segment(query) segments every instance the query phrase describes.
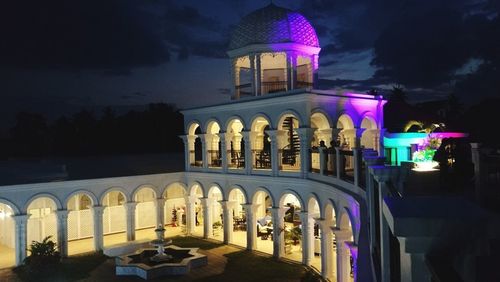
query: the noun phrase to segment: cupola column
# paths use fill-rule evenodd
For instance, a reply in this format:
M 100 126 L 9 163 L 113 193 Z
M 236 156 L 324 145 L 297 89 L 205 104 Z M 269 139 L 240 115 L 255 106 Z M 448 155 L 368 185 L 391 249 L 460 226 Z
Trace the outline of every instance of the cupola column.
M 261 54 L 259 53 L 255 55 L 256 66 L 255 64 L 256 71 L 255 76 L 256 85 L 255 83 L 255 94 L 256 96 L 260 96 L 262 91 L 261 74 L 262 76 L 261 65 Z
M 315 55 L 312 55 L 311 59 L 312 73 L 312 77 L 313 87 L 317 86 L 317 84 L 319 77 L 319 72 L 318 74 L 319 66 L 319 57 L 316 53 Z
M 254 95 L 256 95 L 256 90 L 257 86 L 256 81 L 256 77 L 255 60 L 255 56 L 254 54 L 250 54 L 249 56 L 250 66 L 250 72 L 252 76 L 251 78 L 252 90 Z
M 238 58 L 233 58 L 231 64 L 232 62 L 232 66 L 231 66 L 233 81 L 234 99 L 239 99 L 240 97 L 240 91 L 239 87 L 240 83 L 240 68 L 237 64 L 238 60 Z
M 288 53 L 286 54 L 287 62 L 287 89 L 289 90 L 296 89 L 297 87 L 297 55 L 294 53 Z

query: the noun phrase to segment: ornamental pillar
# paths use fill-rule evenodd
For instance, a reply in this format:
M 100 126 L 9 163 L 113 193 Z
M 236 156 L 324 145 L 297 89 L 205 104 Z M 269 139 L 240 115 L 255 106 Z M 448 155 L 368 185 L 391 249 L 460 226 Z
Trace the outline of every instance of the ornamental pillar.
M 103 249 L 103 212 L 105 207 L 103 206 L 93 206 L 91 209 L 93 215 L 94 225 L 94 230 L 93 228 L 94 234 L 94 250 L 97 251 L 102 251 Z
M 332 266 L 333 254 L 332 256 L 333 248 L 333 241 L 332 232 L 330 224 L 331 223 L 324 219 L 316 219 L 316 222 L 319 226 L 321 233 L 321 273 L 322 277 L 326 280 L 331 280 L 333 277 L 333 270 Z
M 210 139 L 208 135 L 207 137 L 207 134 L 198 134 L 198 136 L 201 140 L 202 148 L 202 166 L 204 170 L 207 170 L 208 168 L 208 152 L 207 148 L 209 147 L 207 143 L 207 142 L 211 141 L 208 139 Z
M 257 207 L 257 205 L 249 204 L 242 204 L 245 210 L 246 221 L 247 229 L 246 236 L 247 234 L 247 250 L 251 250 L 251 251 L 256 249 L 256 239 L 257 237 L 256 226 L 255 211 Z
M 155 200 L 156 219 L 156 227 L 161 226 L 163 227 L 165 222 L 164 216 L 165 198 L 158 198 L 156 199 Z
M 354 168 L 354 185 L 359 188 L 361 180 L 362 160 L 362 150 L 358 147 L 351 149 L 353 150 Z
M 347 241 L 345 244 L 349 250 L 349 252 L 352 258 L 352 268 L 354 281 L 357 281 L 357 267 L 358 251 L 358 247 L 355 243 L 351 241 Z M 403 280 L 401 281 L 405 281 L 407 280 Z
M 249 175 L 251 173 L 253 165 L 253 159 L 252 152 L 251 147 L 252 149 L 251 138 L 251 134 L 253 134 L 249 131 L 243 131 L 240 133 L 244 136 L 243 137 L 245 144 L 245 174 Z
M 293 53 L 288 53 L 286 54 L 287 68 L 287 90 L 297 89 L 297 54 Z
M 232 58 L 231 62 L 232 76 L 233 91 L 234 91 L 233 95 L 234 99 L 239 99 L 240 97 L 240 91 L 239 87 L 240 83 L 240 67 L 237 66 L 237 64 L 238 58 Z
M 253 94 L 256 95 L 256 90 L 257 86 L 256 77 L 255 58 L 255 54 L 251 54 L 249 55 L 250 67 L 250 71 L 252 79 L 251 80 Z
M 345 165 L 344 158 L 341 154 L 341 148 L 339 147 L 335 147 L 336 157 L 336 175 L 337 179 L 340 179 L 345 173 Z
M 350 239 L 350 231 L 337 228 L 332 228 L 335 235 L 336 240 L 337 260 L 337 282 L 348 282 L 350 275 L 350 256 L 349 249 L 345 243 Z
M 179 137 L 183 140 L 184 148 L 184 157 L 185 171 L 190 171 L 191 163 L 190 149 L 190 145 L 189 141 L 190 141 L 189 135 L 180 135 Z
M 232 242 L 233 228 L 233 220 L 231 204 L 229 201 L 225 200 L 221 201 L 220 200 L 221 207 L 222 205 L 223 215 L 223 230 L 224 236 L 223 240 L 224 244 L 228 244 Z
M 282 257 L 284 254 L 284 246 L 283 242 L 284 242 L 284 218 L 285 209 L 278 207 L 271 208 L 273 227 L 273 257 L 278 258 Z
M 271 140 L 270 142 L 271 148 L 271 160 L 272 176 L 278 176 L 278 169 L 279 171 L 278 162 L 278 157 L 279 159 L 278 152 L 278 131 L 276 130 L 267 130 L 266 132 L 269 136 Z
M 261 74 L 261 54 L 257 54 L 255 55 L 256 63 L 256 68 L 255 79 L 256 83 L 255 94 L 256 96 L 260 96 L 262 91 Z
M 219 133 L 219 139 L 221 143 L 220 150 L 221 148 L 220 156 L 221 154 L 221 163 L 222 171 L 227 174 L 228 166 L 227 145 L 226 138 L 226 133 Z
M 314 230 L 314 226 L 313 221 L 308 212 L 300 212 L 300 216 L 302 228 L 302 263 L 308 266 L 311 266 L 311 261 L 314 256 L 313 242 L 314 236 L 313 237 Z
M 12 217 L 15 223 L 15 265 L 17 266 L 22 265 L 27 255 L 27 222 L 30 215 L 23 214 L 18 215 L 13 215 Z
M 124 205 L 126 212 L 126 236 L 127 241 L 134 241 L 135 239 L 135 212 L 136 210 L 137 202 L 128 202 L 124 204 Z
M 390 273 L 391 269 L 390 264 L 390 232 L 389 228 L 388 223 L 383 214 L 384 198 L 388 193 L 387 181 L 389 180 L 387 176 L 378 175 L 374 175 L 378 183 L 378 199 L 373 200 L 378 201 L 379 205 L 379 214 L 375 216 L 379 217 L 380 227 L 380 241 L 378 242 L 380 245 L 380 254 L 381 276 L 381 281 L 385 282 L 390 280 Z
M 301 178 L 305 178 L 310 170 L 310 156 L 311 142 L 315 129 L 309 128 L 297 128 L 296 130 L 299 136 L 300 142 L 300 150 L 301 168 L 300 170 Z
M 195 208 L 196 196 L 187 196 L 185 197 L 186 209 L 186 234 L 189 235 L 193 234 L 195 225 Z
M 312 55 L 311 61 L 312 65 L 312 78 L 313 88 L 318 85 L 317 84 L 319 79 L 318 69 L 319 71 L 319 56 L 317 55 Z
M 212 208 L 211 202 L 212 202 L 210 198 L 200 198 L 203 212 L 203 222 L 204 224 L 203 229 L 204 227 L 203 238 L 206 239 L 212 237 L 212 230 L 213 226 L 211 214 Z
M 69 211 L 67 210 L 58 210 L 56 211 L 57 223 L 57 244 L 59 252 L 62 258 L 63 257 L 67 257 L 68 255 L 68 215 Z
M 351 148 L 361 148 L 361 140 L 363 133 L 366 129 L 367 128 L 355 128 L 354 131 L 354 137 L 353 135 L 354 140 L 352 141 L 354 141 L 351 146 Z

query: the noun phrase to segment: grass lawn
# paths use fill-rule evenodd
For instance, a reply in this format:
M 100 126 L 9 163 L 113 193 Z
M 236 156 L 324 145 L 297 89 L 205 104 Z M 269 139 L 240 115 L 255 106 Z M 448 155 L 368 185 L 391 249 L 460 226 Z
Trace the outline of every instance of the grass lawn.
M 207 250 L 219 247 L 225 245 L 222 243 L 214 242 L 200 239 L 191 237 L 181 236 L 177 236 L 172 238 L 172 244 L 181 247 L 191 248 L 196 247 L 203 250 Z
M 201 282 L 218 281 L 239 281 L 237 282 L 266 281 L 322 281 L 320 276 L 303 266 L 296 264 L 291 264 L 273 259 L 274 258 L 260 256 L 249 251 L 242 251 L 224 255 L 229 258 L 224 273 L 214 276 L 208 277 L 204 279 L 195 280 Z

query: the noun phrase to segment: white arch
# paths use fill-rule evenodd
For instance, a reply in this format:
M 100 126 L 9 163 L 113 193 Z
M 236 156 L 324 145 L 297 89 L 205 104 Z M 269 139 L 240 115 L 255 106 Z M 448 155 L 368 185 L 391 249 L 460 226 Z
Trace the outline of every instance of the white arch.
M 136 196 L 142 189 L 149 189 L 154 192 L 154 197 L 156 198 L 158 197 L 157 190 L 156 186 L 149 184 L 144 184 L 135 188 L 133 192 L 132 193 L 131 200 L 135 202 Z
M 289 194 L 294 195 L 298 200 L 300 204 L 300 208 L 302 209 L 306 209 L 307 208 L 303 200 L 300 195 L 295 191 L 290 189 L 286 189 L 282 191 L 279 198 L 279 206 L 280 208 L 284 206 L 284 200 L 286 195 Z
M 64 200 L 63 204 L 63 208 L 67 210 L 68 208 L 68 201 L 73 197 L 77 195 L 84 195 L 88 196 L 91 200 L 92 204 L 92 206 L 98 205 L 99 202 L 97 198 L 91 191 L 85 190 L 81 189 L 83 190 L 78 190 L 74 191 L 67 196 Z
M 33 195 L 26 203 L 23 210 L 27 215 L 27 212 L 28 208 L 31 203 L 39 198 L 41 198 L 45 197 L 51 199 L 54 203 L 56 207 L 58 210 L 62 209 L 62 205 L 60 201 L 55 195 L 48 193 L 40 193 Z
M 338 128 L 347 129 L 353 129 L 354 127 L 354 123 L 352 117 L 346 113 L 344 113 L 338 118 L 336 127 Z
M 205 133 L 210 134 L 214 134 L 219 133 L 221 129 L 220 124 L 220 122 L 215 118 L 211 118 L 206 122 L 205 129 Z
M 181 185 L 184 190 L 185 194 L 187 194 L 188 189 L 185 183 L 179 181 L 175 181 L 175 182 L 170 183 L 163 188 L 161 192 L 161 197 L 163 197 L 164 198 L 167 191 L 171 186 L 176 185 Z
M 238 131 L 240 132 L 246 129 L 246 125 L 244 121 L 240 116 L 237 115 L 231 116 L 226 122 L 224 127 L 227 133 L 230 133 L 232 128 L 229 127 L 232 127 L 234 122 L 237 121 L 239 121 L 241 124 L 241 129 Z
M 304 126 L 304 122 L 302 118 L 299 113 L 294 110 L 289 109 L 284 111 L 283 111 L 278 118 L 278 122 L 277 123 L 276 128 L 281 129 L 282 129 L 282 124 L 285 118 L 290 117 L 294 117 L 298 122 L 298 128 Z
M 19 209 L 15 204 L 4 198 L 1 198 L 0 196 L 0 203 L 5 205 L 12 209 L 12 210 L 14 213 L 14 215 L 18 215 L 20 214 L 20 210 Z
M 201 123 L 197 120 L 192 120 L 194 121 L 190 121 L 188 124 L 186 131 L 188 135 L 195 135 L 195 132 L 198 127 L 200 127 L 201 130 Z
M 104 199 L 107 194 L 114 191 L 119 192 L 124 196 L 124 200 L 125 202 L 129 202 L 130 200 L 126 190 L 124 188 L 120 187 L 113 187 L 106 189 L 101 195 L 99 198 L 99 203 L 102 207 Z
M 271 198 L 272 206 L 274 207 L 276 204 L 276 202 L 273 195 L 267 188 L 260 186 L 258 187 L 257 187 L 253 194 L 251 198 L 251 203 L 254 204 L 255 204 L 256 200 L 256 198 L 260 192 L 266 193 Z
M 239 185 L 231 185 L 227 192 L 227 196 L 226 199 L 229 200 L 230 198 L 230 197 L 235 190 L 241 190 L 239 191 L 243 194 L 245 203 L 247 203 L 249 199 L 245 189 L 241 186 Z
M 200 182 L 196 181 L 189 186 L 189 193 L 187 193 L 191 196 L 194 196 L 196 191 L 196 188 L 199 188 L 201 190 L 203 197 L 205 194 L 205 190 L 203 186 Z

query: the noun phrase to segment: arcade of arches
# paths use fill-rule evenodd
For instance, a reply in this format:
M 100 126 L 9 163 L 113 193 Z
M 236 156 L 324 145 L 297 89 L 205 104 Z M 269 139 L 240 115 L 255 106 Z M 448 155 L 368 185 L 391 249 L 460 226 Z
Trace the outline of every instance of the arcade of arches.
M 0 249 L 3 253 L 0 267 L 16 265 L 16 245 L 25 246 L 32 241 L 39 241 L 48 236 L 53 236 L 64 256 L 103 249 L 124 242 L 143 239 L 155 239 L 153 230 L 159 224 L 165 226 L 167 237 L 184 234 L 217 240 L 300 262 L 314 267 L 326 277 L 333 279 L 342 275 L 339 281 L 352 281 L 355 265 L 349 264 L 354 239 L 349 210 L 345 208 L 336 207 L 332 198 L 322 209 L 314 196 L 304 199 L 292 190 L 286 190 L 277 200 L 264 188 L 258 188 L 249 195 L 242 186 L 230 186 L 225 192 L 217 185 L 211 185 L 205 192 L 202 186 L 196 183 L 188 187 L 182 183 L 176 182 L 165 187 L 163 194 L 158 198 L 156 190 L 146 185 L 137 188 L 128 200 L 124 191 L 118 188 L 110 188 L 99 200 L 90 193 L 80 191 L 70 196 L 64 205 L 64 210 L 54 197 L 42 195 L 31 200 L 27 206 L 25 215 L 20 215 L 8 203 L 0 202 Z M 24 223 L 26 227 L 25 241 L 16 243 L 14 238 L 22 231 L 17 226 Z M 342 215 L 337 219 L 337 212 Z

